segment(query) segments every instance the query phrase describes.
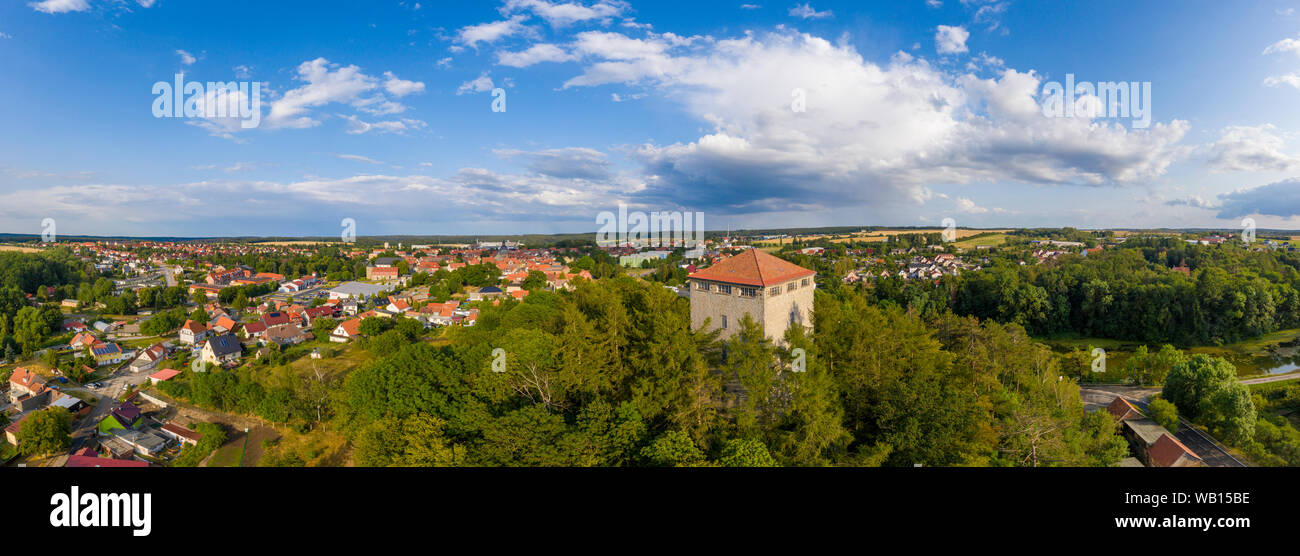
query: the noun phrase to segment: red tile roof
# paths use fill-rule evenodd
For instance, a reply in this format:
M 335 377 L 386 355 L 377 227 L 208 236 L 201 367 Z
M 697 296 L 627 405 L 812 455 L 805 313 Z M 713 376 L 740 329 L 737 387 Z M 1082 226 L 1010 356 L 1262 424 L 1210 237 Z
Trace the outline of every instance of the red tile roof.
M 1141 416 L 1141 412 L 1129 402 L 1118 395 L 1112 403 L 1108 405 L 1107 410 L 1116 420 L 1123 420 L 1133 416 Z
M 1197 454 L 1166 432 L 1153 444 L 1148 449 L 1148 455 L 1153 465 L 1157 467 L 1173 467 L 1182 457 L 1187 456 L 1199 463 L 1201 459 Z
M 160 381 L 165 381 L 175 377 L 181 372 L 174 369 L 164 369 L 149 376 L 149 378 Z
M 723 260 L 703 270 L 690 274 L 688 278 L 735 284 L 755 286 L 765 286 L 783 283 L 792 280 L 814 275 L 815 271 L 804 268 L 756 249 L 751 249 L 740 254 Z

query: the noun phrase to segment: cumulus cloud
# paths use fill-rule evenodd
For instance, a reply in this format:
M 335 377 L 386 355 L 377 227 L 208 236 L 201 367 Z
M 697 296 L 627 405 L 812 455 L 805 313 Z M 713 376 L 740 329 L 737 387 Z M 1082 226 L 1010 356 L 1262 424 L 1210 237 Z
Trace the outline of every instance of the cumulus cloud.
M 896 56 L 886 66 L 866 61 L 851 47 L 801 33 L 754 34 L 728 40 L 654 36 L 635 38 L 596 31 L 579 39 L 579 49 L 592 59 L 582 74 L 566 81 L 566 88 L 612 83 L 639 83 L 681 103 L 691 116 L 714 127 L 712 131 L 691 142 L 637 145 L 627 151 L 632 160 L 642 165 L 647 188 L 638 195 L 711 208 L 740 211 L 775 210 L 792 205 L 824 209 L 852 203 L 924 203 L 928 184 L 1015 181 L 1036 184 L 1110 185 L 1140 182 L 1164 174 L 1169 164 L 1185 153 L 1177 144 L 1187 131 L 1187 122 L 1158 123 L 1146 129 L 1130 130 L 1116 123 L 1084 118 L 1045 118 L 1036 97 L 1042 83 L 1036 73 L 1007 69 L 991 79 L 951 74 L 909 56 Z M 791 90 L 806 94 L 806 111 L 791 110 Z
M 381 80 L 366 74 L 356 65 L 341 66 L 321 57 L 301 64 L 296 69 L 296 79 L 304 84 L 288 91 L 271 103 L 270 111 L 265 121 L 269 128 L 308 128 L 320 125 L 321 121 L 311 114 L 311 109 L 334 103 L 347 104 L 361 111 L 374 115 L 394 114 L 404 111 L 406 106 L 383 97 L 381 90 Z M 399 97 L 423 91 L 424 83 L 402 80 L 390 72 L 385 72 L 382 82 L 382 89 L 395 97 Z
M 789 9 L 788 14 L 793 17 L 798 17 L 804 19 L 819 19 L 832 17 L 833 13 L 829 10 L 819 12 L 809 4 L 805 4 L 795 5 Z
M 1204 147 L 1207 164 L 1214 170 L 1219 172 L 1238 171 L 1252 172 L 1267 171 L 1287 171 L 1300 167 L 1300 158 L 1281 152 L 1285 141 L 1278 133 L 1276 127 L 1267 124 L 1259 126 L 1230 126 L 1223 129 L 1218 139 Z
M 478 78 L 464 82 L 458 87 L 456 94 L 459 95 L 492 91 L 495 87 L 493 80 L 487 73 L 483 73 Z
M 581 2 L 553 2 L 545 0 L 507 0 L 502 10 L 505 14 L 527 11 L 539 17 L 554 27 L 563 27 L 582 22 L 599 21 L 608 24 L 616 17 L 624 13 L 629 8 L 626 2 L 611 0 L 600 0 L 591 4 L 585 4 Z
M 1300 215 L 1300 177 L 1251 188 L 1242 189 L 1226 194 L 1220 195 L 1220 207 L 1218 218 L 1233 218 L 1251 215 L 1275 216 L 1290 218 Z
M 52 14 L 87 11 L 91 8 L 86 0 L 41 0 L 43 1 L 29 3 L 28 5 L 35 10 L 43 13 Z
M 936 30 L 935 39 L 937 52 L 941 54 L 951 54 L 966 53 L 968 49 L 965 43 L 969 36 L 969 32 L 961 26 L 955 26 L 939 25 Z
M 180 58 L 182 65 L 192 65 L 197 61 L 195 57 L 187 51 L 179 49 L 175 51 Z
M 553 44 L 542 43 L 534 45 L 524 51 L 516 52 L 510 52 L 506 51 L 498 53 L 498 64 L 506 66 L 521 68 L 544 62 L 564 62 L 578 60 L 577 56 L 566 51 L 562 48 Z
M 493 153 L 504 158 L 524 161 L 529 170 L 538 174 L 563 179 L 606 180 L 613 176 L 606 153 L 588 148 L 571 147 L 536 151 L 526 151 L 511 149 L 498 149 Z
M 515 15 L 504 20 L 468 26 L 460 29 L 457 35 L 457 41 L 466 46 L 476 48 L 481 42 L 490 44 L 509 37 L 520 36 L 537 36 L 536 30 L 524 23 L 529 18 L 525 15 Z

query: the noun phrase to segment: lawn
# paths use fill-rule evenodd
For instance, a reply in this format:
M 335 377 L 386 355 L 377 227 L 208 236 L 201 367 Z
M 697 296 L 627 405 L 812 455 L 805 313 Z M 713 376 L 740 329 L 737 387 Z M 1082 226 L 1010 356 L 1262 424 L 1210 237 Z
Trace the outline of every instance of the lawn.
M 982 246 L 999 246 L 1005 243 L 1009 237 L 1007 234 L 992 234 L 987 236 L 977 237 L 973 237 L 969 239 L 961 240 L 954 243 L 956 247 L 964 249 L 973 249 Z

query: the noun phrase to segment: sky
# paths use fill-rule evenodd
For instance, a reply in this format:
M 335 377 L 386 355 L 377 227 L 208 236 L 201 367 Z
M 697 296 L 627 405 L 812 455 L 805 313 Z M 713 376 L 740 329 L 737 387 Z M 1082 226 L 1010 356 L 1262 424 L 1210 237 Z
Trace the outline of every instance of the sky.
M 350 218 L 358 235 L 448 235 L 595 232 L 600 212 L 628 210 L 702 212 L 707 229 L 831 226 L 936 226 L 949 217 L 962 227 L 1237 228 L 1249 217 L 1261 228 L 1300 228 L 1300 0 L 1143 2 L 1101 0 L 1078 6 L 1023 0 L 933 0 L 770 2 L 567 0 L 224 2 L 217 4 L 171 0 L 13 0 L 0 3 L 0 232 L 39 234 L 50 217 L 61 234 L 165 236 L 331 236 Z M 213 107 L 224 100 L 259 101 L 255 117 L 213 117 L 161 102 L 176 79 L 199 87 L 196 106 Z M 1068 115 L 1051 110 L 1053 88 L 1070 80 L 1076 84 L 1131 83 L 1130 97 L 1112 107 L 1081 90 Z M 229 94 L 207 85 L 219 82 L 245 86 Z

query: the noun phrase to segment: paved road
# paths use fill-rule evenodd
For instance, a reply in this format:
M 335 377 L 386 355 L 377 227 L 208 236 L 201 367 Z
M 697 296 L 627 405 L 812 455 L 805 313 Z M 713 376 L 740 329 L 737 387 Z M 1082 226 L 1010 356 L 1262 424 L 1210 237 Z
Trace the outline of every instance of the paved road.
M 115 399 L 131 387 L 140 385 L 147 380 L 150 372 L 144 371 L 133 373 L 125 365 L 115 370 L 107 377 L 99 381 L 104 385 L 97 389 L 91 389 L 81 386 L 62 388 L 68 392 L 83 392 L 96 396 L 98 402 L 88 414 L 75 424 L 72 436 L 74 451 L 97 437 L 96 426 L 111 410 L 117 403 Z
M 1245 463 L 1232 456 L 1224 447 L 1208 435 L 1197 428 L 1191 423 L 1180 417 L 1181 426 L 1174 436 L 1195 453 L 1210 467 L 1248 467 Z M 1120 395 L 1145 411 L 1152 395 L 1159 393 L 1160 389 L 1155 389 L 1116 385 L 1081 385 L 1081 397 L 1085 403 L 1106 405 Z

